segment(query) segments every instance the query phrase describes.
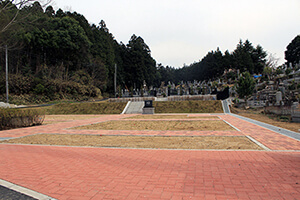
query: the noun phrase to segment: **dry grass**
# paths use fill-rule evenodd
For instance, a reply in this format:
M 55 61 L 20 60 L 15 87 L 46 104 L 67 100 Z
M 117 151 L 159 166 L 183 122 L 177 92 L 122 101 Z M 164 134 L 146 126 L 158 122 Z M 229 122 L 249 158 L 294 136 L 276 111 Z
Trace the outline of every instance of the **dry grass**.
M 161 102 L 155 101 L 154 100 L 153 105 L 155 109 L 155 113 L 223 113 L 223 110 L 222 106 L 221 101 L 214 100 L 208 101 L 197 101 L 193 100 L 195 101 L 171 101 Z
M 180 130 L 195 131 L 230 131 L 235 130 L 230 126 L 223 121 L 219 120 L 199 121 L 201 120 L 191 121 L 169 120 L 160 120 L 162 121 L 154 120 L 118 120 L 114 121 L 109 121 L 90 125 L 77 127 L 73 129 L 77 129 L 100 130 L 159 130 L 163 131 L 165 130 L 176 131 Z
M 126 119 L 219 119 L 219 117 L 215 116 L 198 116 L 182 115 L 137 115 L 139 116 L 130 117 Z
M 298 123 L 289 122 L 285 122 L 274 120 L 276 119 L 273 115 L 273 119 L 271 115 L 266 115 L 262 113 L 263 109 L 255 110 L 251 109 L 251 110 L 240 109 L 236 108 L 231 108 L 231 110 L 232 112 L 242 116 L 246 117 L 259 121 L 269 124 L 286 129 L 296 132 L 300 132 L 299 130 L 300 128 L 300 124 Z
M 46 115 L 45 118 L 43 125 L 58 123 L 71 121 L 78 120 L 83 120 L 95 118 L 101 117 L 104 115 Z
M 2 141 L 2 143 L 14 143 L 29 144 L 52 145 L 75 146 L 84 146 L 107 147 L 143 148 L 170 149 L 223 149 L 258 150 L 262 150 L 261 148 L 246 137 L 241 136 L 237 137 L 229 136 L 208 136 L 186 137 L 180 137 L 144 136 L 110 136 L 88 135 L 67 135 L 37 134 L 39 135 L 34 135 L 7 141 Z
M 73 104 L 67 103 L 57 104 L 51 107 L 48 111 L 49 114 L 119 114 L 122 112 L 126 105 L 126 103 L 120 103 L 100 102 L 97 102 L 93 103 L 71 103 Z
M 47 114 L 50 115 L 64 115 L 85 114 L 92 114 L 96 115 L 103 114 L 119 114 L 122 112 L 126 105 L 126 103 L 113 103 L 105 101 L 100 101 L 102 102 L 97 102 L 77 103 L 61 103 L 50 106 L 44 107 L 31 108 L 29 109 L 41 110 Z M 23 108 L 25 110 L 30 108 Z

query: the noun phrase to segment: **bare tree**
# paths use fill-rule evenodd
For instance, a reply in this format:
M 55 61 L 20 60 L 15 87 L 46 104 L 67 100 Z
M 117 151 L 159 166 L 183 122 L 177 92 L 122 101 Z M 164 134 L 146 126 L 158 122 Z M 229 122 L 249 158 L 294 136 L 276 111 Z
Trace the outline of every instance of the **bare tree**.
M 277 68 L 279 60 L 279 58 L 276 58 L 274 54 L 270 53 L 267 60 L 266 65 L 266 66 L 274 69 Z
M 25 7 L 34 4 L 34 2 L 40 2 L 36 0 L 0 0 L 0 39 L 3 41 L 0 41 L 0 49 L 5 49 L 5 55 L 6 59 L 5 63 L 6 79 L 6 89 L 7 103 L 9 103 L 8 74 L 8 49 L 10 49 L 14 48 L 18 45 L 18 46 L 22 46 L 22 44 L 17 44 L 20 42 L 16 42 L 13 44 L 10 43 L 9 39 L 14 37 L 12 36 L 17 33 L 17 28 L 11 28 L 14 24 L 21 23 L 22 23 L 27 20 L 25 20 L 30 14 L 30 12 L 25 15 L 20 15 L 20 11 Z M 51 0 L 47 0 L 49 1 L 43 6 L 45 6 L 50 3 Z
M 275 71 L 278 66 L 279 58 L 276 58 L 272 53 L 270 54 L 269 55 L 265 65 L 263 72 L 266 76 L 267 75 L 269 80 L 271 79 Z
M 24 7 L 32 5 L 34 2 L 38 2 L 43 4 L 43 7 L 47 5 L 52 1 L 50 0 L 48 0 L 45 2 L 34 0 L 1 0 L 0 3 L 0 16 L 4 16 L 2 15 L 6 12 L 10 12 L 13 14 L 9 17 L 1 20 L 0 33 L 0 34 L 8 30 L 9 27 L 16 23 L 19 23 L 24 21 L 29 15 L 30 14 L 28 14 L 24 16 L 20 16 L 20 12 Z

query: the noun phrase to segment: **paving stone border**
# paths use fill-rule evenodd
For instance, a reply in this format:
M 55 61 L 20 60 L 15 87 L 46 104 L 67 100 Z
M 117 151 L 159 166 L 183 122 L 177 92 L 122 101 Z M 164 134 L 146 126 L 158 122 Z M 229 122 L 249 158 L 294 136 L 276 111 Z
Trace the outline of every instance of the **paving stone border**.
M 4 187 L 3 190 L 7 192 L 8 190 L 10 194 L 11 195 L 4 198 L 9 199 L 14 199 L 31 200 L 37 199 L 42 200 L 57 200 L 53 198 L 43 194 L 37 192 L 26 188 L 15 184 L 4 180 L 0 179 L 0 186 Z M 1 193 L 0 196 L 1 198 Z
M 262 148 L 267 151 L 271 151 L 271 149 L 270 149 L 264 145 L 253 138 L 249 136 L 246 136 L 247 138 Z
M 18 192 L 5 187 L 0 185 L 0 199 L 5 200 L 17 200 L 15 199 L 20 200 L 38 200 L 34 198 L 24 194 Z
M 255 120 L 238 115 L 230 113 L 229 115 L 231 115 L 238 118 L 254 124 L 270 130 L 278 133 L 289 137 L 296 140 L 300 141 L 300 133 L 297 133 L 283 128 L 274 126 L 266 123 Z
M 10 137 L 0 137 L 0 141 L 5 140 L 13 139 Z

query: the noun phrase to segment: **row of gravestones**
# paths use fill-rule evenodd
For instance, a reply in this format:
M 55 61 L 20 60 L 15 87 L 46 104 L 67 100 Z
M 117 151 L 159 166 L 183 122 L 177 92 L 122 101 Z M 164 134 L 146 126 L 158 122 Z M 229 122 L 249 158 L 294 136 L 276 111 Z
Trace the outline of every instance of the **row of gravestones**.
M 138 89 L 131 92 L 128 90 L 127 89 L 121 90 L 121 96 L 124 97 L 129 97 L 134 96 L 132 97 L 149 96 L 164 96 L 183 95 L 197 95 L 204 94 L 202 95 L 210 94 L 214 91 L 209 87 L 201 89 L 189 88 L 188 89 L 182 88 L 178 87 L 180 88 L 175 89 L 165 88 L 163 89 L 159 88 L 155 88 L 151 90 L 148 91 L 144 90 L 140 90 Z

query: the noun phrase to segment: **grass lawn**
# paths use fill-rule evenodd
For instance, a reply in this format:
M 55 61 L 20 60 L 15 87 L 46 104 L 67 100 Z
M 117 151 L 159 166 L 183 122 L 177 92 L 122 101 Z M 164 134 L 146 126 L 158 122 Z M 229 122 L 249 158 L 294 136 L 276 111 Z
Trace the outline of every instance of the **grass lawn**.
M 223 121 L 219 120 L 214 120 L 204 121 L 198 120 L 194 121 L 166 120 L 157 121 L 157 120 L 119 120 L 114 121 L 109 121 L 90 125 L 77 127 L 73 129 L 104 130 L 159 130 L 163 131 L 167 130 L 174 131 L 182 130 L 191 131 L 231 131 L 236 130 L 230 126 Z
M 170 149 L 225 149 L 248 150 L 262 150 L 261 148 L 246 137 L 242 136 L 211 136 L 183 137 L 149 136 L 110 136 L 88 135 L 70 135 L 56 134 L 58 135 L 50 134 L 39 134 L 37 135 L 27 136 L 22 138 L 12 139 L 8 141 L 4 141 L 0 142 L 1 143 L 10 143 L 33 144 L 53 145 L 74 146 L 84 146 L 107 147 L 143 148 Z

